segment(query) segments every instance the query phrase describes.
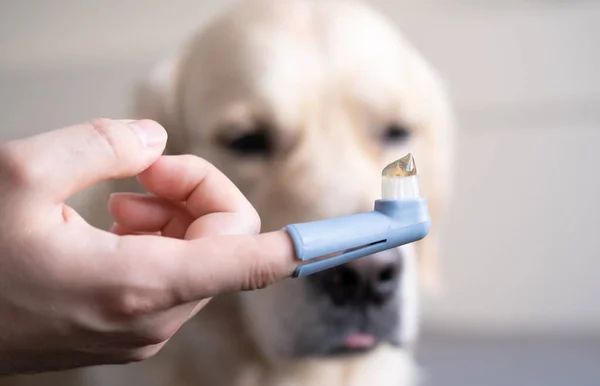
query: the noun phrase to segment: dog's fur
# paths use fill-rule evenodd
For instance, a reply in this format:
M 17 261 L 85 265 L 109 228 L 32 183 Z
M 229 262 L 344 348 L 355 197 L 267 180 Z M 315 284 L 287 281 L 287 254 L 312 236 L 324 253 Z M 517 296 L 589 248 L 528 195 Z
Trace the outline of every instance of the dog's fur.
M 411 385 L 417 378 L 409 350 L 418 333 L 418 277 L 429 286 L 435 279 L 437 225 L 448 194 L 451 177 L 452 122 L 445 92 L 438 75 L 391 23 L 362 4 L 347 1 L 247 0 L 234 5 L 204 28 L 173 55 L 155 68 L 135 95 L 136 116 L 156 120 L 168 128 L 170 153 L 189 153 L 204 157 L 226 173 L 260 212 L 264 232 L 276 229 L 290 223 L 314 220 L 371 210 L 374 200 L 379 197 L 381 167 L 410 151 L 414 154 L 421 176 L 422 190 L 429 200 L 433 223 L 430 235 L 419 243 L 354 262 L 351 266 L 360 271 L 392 259 L 403 260 L 402 278 L 391 303 L 385 310 L 365 311 L 363 323 L 381 342 L 374 350 L 349 356 L 330 355 L 330 351 L 358 325 L 353 311 L 339 310 L 315 288 L 313 279 L 289 279 L 264 290 L 218 298 L 187 324 L 158 356 L 145 363 L 130 366 L 141 374 L 160 374 L 152 378 L 157 384 L 222 386 L 345 385 Z M 259 131 L 270 138 L 269 154 L 243 155 L 231 150 L 232 142 L 241 136 Z M 400 138 L 386 138 L 386 131 L 393 125 Z

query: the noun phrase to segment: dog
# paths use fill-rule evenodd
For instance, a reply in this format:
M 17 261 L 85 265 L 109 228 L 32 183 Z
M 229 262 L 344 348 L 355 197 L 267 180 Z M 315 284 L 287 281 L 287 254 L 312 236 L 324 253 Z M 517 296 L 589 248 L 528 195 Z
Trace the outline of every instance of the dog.
M 134 94 L 135 117 L 157 120 L 169 131 L 168 154 L 192 154 L 203 157 L 225 173 L 241 190 L 260 213 L 263 231 L 273 231 L 292 223 L 324 219 L 372 210 L 375 199 L 380 198 L 381 170 L 388 163 L 410 152 L 414 155 L 421 178 L 421 190 L 428 199 L 432 218 L 431 233 L 422 241 L 370 256 L 303 278 L 285 280 L 263 290 L 218 297 L 182 328 L 157 357 L 122 368 L 95 369 L 98 384 L 117 384 L 113 381 L 98 381 L 109 373 L 127 372 L 131 379 L 150 379 L 158 385 L 218 386 L 367 385 L 415 385 L 420 376 L 411 353 L 419 333 L 419 291 L 436 284 L 438 226 L 451 190 L 453 119 L 447 91 L 439 74 L 386 18 L 363 3 L 347 0 L 244 0 L 234 3 L 160 63 L 145 78 Z M 69 373 L 71 383 L 94 384 L 79 371 Z M 43 375 L 34 384 L 43 385 Z

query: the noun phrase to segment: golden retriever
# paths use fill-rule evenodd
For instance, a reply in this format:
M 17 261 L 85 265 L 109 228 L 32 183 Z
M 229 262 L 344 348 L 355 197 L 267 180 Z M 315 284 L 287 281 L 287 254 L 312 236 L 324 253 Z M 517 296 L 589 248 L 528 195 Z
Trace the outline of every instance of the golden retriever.
M 419 282 L 429 284 L 435 279 L 437 226 L 448 195 L 452 166 L 452 116 L 444 87 L 436 72 L 390 21 L 364 4 L 352 1 L 300 0 L 241 0 L 220 14 L 149 74 L 134 96 L 136 116 L 160 121 L 169 132 L 168 152 L 202 156 L 227 174 L 260 212 L 264 231 L 276 230 L 288 224 L 369 211 L 380 194 L 381 168 L 410 151 L 415 157 L 421 177 L 422 190 L 429 200 L 433 223 L 430 235 L 420 242 L 364 258 L 305 278 L 285 280 L 267 289 L 218 298 L 182 329 L 159 355 L 145 362 L 122 367 L 114 366 L 19 379 L 36 385 L 55 384 L 116 385 L 120 384 L 212 386 L 413 385 L 419 379 L 410 351 L 419 333 Z

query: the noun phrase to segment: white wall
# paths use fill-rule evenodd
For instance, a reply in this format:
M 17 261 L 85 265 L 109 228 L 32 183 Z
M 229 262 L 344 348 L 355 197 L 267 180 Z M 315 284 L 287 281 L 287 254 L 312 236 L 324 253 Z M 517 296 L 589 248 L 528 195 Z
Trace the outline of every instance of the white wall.
M 596 298 L 600 293 L 600 240 L 596 235 L 600 222 L 600 183 L 595 179 L 600 133 L 600 52 L 597 41 L 600 31 L 600 3 L 588 1 L 447 0 L 415 1 L 371 1 L 394 17 L 413 41 L 448 79 L 458 112 L 460 127 L 456 200 L 444 236 L 444 260 L 445 296 L 428 307 L 428 324 L 437 329 L 528 330 L 600 330 L 600 305 Z M 126 117 L 128 91 L 132 80 L 218 8 L 218 1 L 99 0 L 95 1 L 65 0 L 44 1 L 5 0 L 0 3 L 0 133 L 3 139 L 24 135 L 97 116 Z

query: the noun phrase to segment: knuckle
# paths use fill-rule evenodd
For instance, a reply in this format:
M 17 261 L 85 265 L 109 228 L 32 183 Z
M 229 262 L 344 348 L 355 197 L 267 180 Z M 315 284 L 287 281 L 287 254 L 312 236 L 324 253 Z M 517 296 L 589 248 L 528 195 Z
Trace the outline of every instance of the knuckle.
M 249 268 L 247 271 L 247 275 L 244 286 L 246 290 L 250 290 L 250 291 L 263 289 L 274 283 L 276 280 L 275 271 L 271 265 L 262 258 L 260 249 L 257 246 L 248 254 L 249 258 Z
M 126 289 L 121 289 L 118 293 L 114 295 L 110 307 L 111 308 L 110 313 L 120 318 L 129 319 L 138 317 L 154 311 L 155 307 L 155 303 L 152 298 L 144 294 L 143 291 L 128 288 Z
M 16 142 L 11 142 L 4 145 L 0 148 L 0 172 L 4 181 L 9 183 L 11 187 L 22 188 L 27 188 L 35 186 L 41 179 L 43 172 L 39 166 L 31 160 L 26 158 Z
M 106 118 L 98 118 L 89 121 L 88 124 L 92 132 L 100 140 L 96 142 L 104 144 L 106 149 L 109 154 L 118 159 L 124 158 L 127 154 L 127 151 L 119 140 L 118 133 L 121 129 L 126 127 L 126 125 Z

